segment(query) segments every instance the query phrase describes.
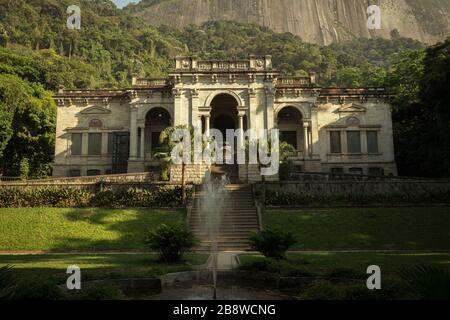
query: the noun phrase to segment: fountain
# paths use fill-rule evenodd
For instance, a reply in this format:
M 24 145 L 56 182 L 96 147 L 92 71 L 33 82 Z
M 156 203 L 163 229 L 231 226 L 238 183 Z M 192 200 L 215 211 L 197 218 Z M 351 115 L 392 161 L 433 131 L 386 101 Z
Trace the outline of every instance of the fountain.
M 204 195 L 202 196 L 198 212 L 200 220 L 205 224 L 207 232 L 207 238 L 211 245 L 210 254 L 207 264 L 207 269 L 212 272 L 213 286 L 213 300 L 217 300 L 217 275 L 218 267 L 219 243 L 220 226 L 222 217 L 224 214 L 224 204 L 225 200 L 228 195 L 228 192 L 226 187 L 230 182 L 226 174 L 215 175 L 208 171 L 203 188 Z

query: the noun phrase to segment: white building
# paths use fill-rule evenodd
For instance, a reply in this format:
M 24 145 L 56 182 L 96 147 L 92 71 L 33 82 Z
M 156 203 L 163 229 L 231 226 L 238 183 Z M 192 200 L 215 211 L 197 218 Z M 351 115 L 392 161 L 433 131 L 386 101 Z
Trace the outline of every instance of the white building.
M 133 172 L 145 172 L 157 164 L 151 153 L 159 146 L 159 134 L 168 126 L 187 124 L 195 126 L 201 121 L 203 132 L 213 127 L 220 130 L 244 128 L 264 129 L 279 128 L 281 139 L 293 145 L 297 152 L 293 157 L 299 171 L 308 172 L 336 172 L 377 175 L 396 175 L 390 105 L 385 89 L 364 89 L 322 88 L 316 85 L 315 76 L 290 78 L 282 77 L 273 69 L 270 56 L 261 57 L 251 56 L 247 60 L 229 61 L 202 61 L 192 57 L 177 57 L 175 70 L 167 78 L 133 79 L 132 88 L 125 90 L 61 90 L 55 98 L 58 106 L 54 176 L 70 176 Z

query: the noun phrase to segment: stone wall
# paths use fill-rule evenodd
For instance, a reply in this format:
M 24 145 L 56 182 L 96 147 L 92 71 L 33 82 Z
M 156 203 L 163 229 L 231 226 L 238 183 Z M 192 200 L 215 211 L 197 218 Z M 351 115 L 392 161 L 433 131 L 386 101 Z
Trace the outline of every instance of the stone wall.
M 187 183 L 202 184 L 205 180 L 206 175 L 210 170 L 210 165 L 204 164 L 199 165 L 186 165 L 186 174 L 185 178 Z M 170 181 L 174 183 L 182 183 L 182 165 L 172 165 L 170 173 Z

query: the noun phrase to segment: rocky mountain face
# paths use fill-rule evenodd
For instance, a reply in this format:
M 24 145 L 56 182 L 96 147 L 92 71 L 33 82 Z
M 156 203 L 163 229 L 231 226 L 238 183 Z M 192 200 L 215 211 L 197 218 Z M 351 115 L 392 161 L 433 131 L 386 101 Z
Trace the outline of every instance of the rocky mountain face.
M 380 36 L 388 39 L 393 35 L 398 35 L 415 39 L 427 43 L 433 43 L 443 39 L 450 34 L 450 0 L 144 0 L 141 4 L 128 8 L 134 15 L 142 17 L 150 24 L 158 26 L 164 24 L 181 28 L 190 24 L 199 25 L 208 21 L 227 20 L 245 23 L 252 23 L 267 27 L 277 32 L 290 32 L 301 37 L 306 42 L 325 45 L 335 42 L 340 42 L 357 37 L 373 37 Z M 367 10 L 369 5 L 378 5 L 381 9 L 381 30 L 368 30 L 367 23 L 368 17 Z

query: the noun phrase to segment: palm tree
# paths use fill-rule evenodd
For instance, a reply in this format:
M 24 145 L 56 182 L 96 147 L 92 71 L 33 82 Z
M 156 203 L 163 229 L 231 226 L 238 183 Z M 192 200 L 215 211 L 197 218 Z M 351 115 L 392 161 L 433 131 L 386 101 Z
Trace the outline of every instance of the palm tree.
M 160 141 L 161 147 L 158 151 L 154 156 L 156 158 L 160 160 L 163 171 L 167 175 L 173 162 L 171 151 L 176 147 L 179 142 L 174 142 L 172 138 L 173 133 L 177 130 L 189 130 L 190 138 L 190 143 L 191 151 L 193 150 L 194 142 L 194 128 L 184 125 L 178 125 L 180 126 L 170 127 L 166 128 L 160 135 Z M 184 206 L 186 203 L 186 163 L 182 160 L 182 183 L 182 200 Z M 184 152 L 187 150 L 180 150 L 180 156 Z

